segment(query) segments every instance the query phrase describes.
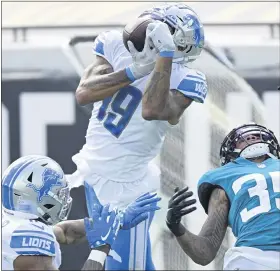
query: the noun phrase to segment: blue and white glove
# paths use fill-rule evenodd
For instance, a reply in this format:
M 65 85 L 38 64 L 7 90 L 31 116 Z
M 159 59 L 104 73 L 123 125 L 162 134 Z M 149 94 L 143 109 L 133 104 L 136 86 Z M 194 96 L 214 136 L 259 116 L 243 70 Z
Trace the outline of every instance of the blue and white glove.
M 136 49 L 131 41 L 128 41 L 128 45 L 132 58 L 132 64 L 128 67 L 126 69 L 126 73 L 128 77 L 131 81 L 134 81 L 143 77 L 149 74 L 153 71 L 155 64 L 157 53 L 158 53 L 156 49 L 153 45 L 149 37 L 146 34 L 145 44 L 143 50 L 140 52 Z
M 121 213 L 120 211 L 121 221 L 121 228 L 127 230 L 132 228 L 148 218 L 149 211 L 150 212 L 152 212 L 160 209 L 160 207 L 156 205 L 157 202 L 161 200 L 161 198 L 157 197 L 157 193 L 147 193 L 145 194 L 144 194 L 138 198 L 132 203 L 127 206 Z
M 85 218 L 84 221 L 85 229 L 88 242 L 91 248 L 94 248 L 106 244 L 112 247 L 117 235 L 120 228 L 120 219 L 117 209 L 112 210 L 114 211 L 109 212 L 109 204 L 103 207 L 101 215 L 98 208 L 94 209 L 92 214 L 92 218 Z
M 156 21 L 154 22 L 149 24 L 147 28 L 147 35 L 151 40 L 153 44 L 156 48 L 159 53 L 160 56 L 165 57 L 173 57 L 176 47 L 173 40 L 171 33 L 167 24 L 160 21 Z

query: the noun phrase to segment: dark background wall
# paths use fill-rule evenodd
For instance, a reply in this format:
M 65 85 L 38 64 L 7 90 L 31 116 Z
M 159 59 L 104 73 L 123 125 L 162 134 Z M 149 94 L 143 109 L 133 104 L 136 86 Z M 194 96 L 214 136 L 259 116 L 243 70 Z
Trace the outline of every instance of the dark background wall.
M 74 94 L 79 78 L 74 76 L 57 79 L 49 78 L 47 75 L 46 78 L 36 79 L 31 78 L 16 80 L 2 80 L 2 104 L 8 109 L 9 115 L 9 132 L 10 146 L 9 150 L 10 162 L 21 156 L 20 151 L 20 139 L 21 135 L 20 130 L 20 113 L 19 99 L 22 94 L 27 92 L 34 93 L 45 93 L 68 92 Z M 88 117 L 80 106 L 75 105 L 75 121 L 74 125 L 55 125 L 47 127 L 47 142 L 44 143 L 47 145 L 47 155 L 58 161 L 66 173 L 69 174 L 75 171 L 75 165 L 70 158 L 81 148 L 84 143 L 85 132 L 88 124 Z M 82 266 L 89 254 L 87 243 L 62 247 L 62 261 L 61 270 L 80 270 Z M 77 219 L 87 217 L 87 212 L 84 197 L 84 189 L 82 187 L 72 189 L 71 194 L 73 198 L 73 206 L 70 214 L 69 219 Z M 63 103 L 60 108 L 63 110 Z M 37 133 L 34 128 L 34 133 Z

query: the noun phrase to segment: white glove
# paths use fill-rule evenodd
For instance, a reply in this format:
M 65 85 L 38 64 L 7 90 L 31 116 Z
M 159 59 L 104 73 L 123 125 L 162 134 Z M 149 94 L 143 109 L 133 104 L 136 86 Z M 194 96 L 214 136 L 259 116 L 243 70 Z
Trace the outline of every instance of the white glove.
M 126 68 L 126 73 L 128 77 L 131 81 L 135 81 L 135 80 L 143 77 L 151 73 L 154 68 L 157 54 L 157 50 L 154 47 L 149 37 L 146 34 L 145 44 L 143 50 L 140 52 L 136 49 L 131 41 L 128 41 L 128 44 L 129 50 L 132 56 L 133 62 L 130 66 Z
M 160 56 L 167 57 L 172 57 L 175 51 L 176 47 L 173 40 L 171 33 L 167 24 L 160 21 L 156 21 L 154 22 L 149 24 L 147 28 L 147 34 L 148 36 L 152 41 L 154 45 L 158 51 L 160 55 Z

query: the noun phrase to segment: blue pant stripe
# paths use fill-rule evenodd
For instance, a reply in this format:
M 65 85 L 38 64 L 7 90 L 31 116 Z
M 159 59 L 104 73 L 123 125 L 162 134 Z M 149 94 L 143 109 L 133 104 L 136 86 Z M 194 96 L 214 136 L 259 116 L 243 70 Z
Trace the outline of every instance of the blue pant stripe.
M 146 253 L 147 239 L 147 220 L 145 220 L 144 233 L 144 250 L 143 254 L 144 252 L 143 259 L 143 268 L 145 268 L 146 257 Z M 149 215 L 148 218 L 149 220 Z
M 151 247 L 149 233 L 149 228 L 151 224 L 154 214 L 152 211 L 146 221 L 141 223 L 141 229 L 137 226 L 130 230 L 120 230 L 115 242 L 112 247 L 112 251 L 121 257 L 121 262 L 111 257 L 112 256 L 107 257 L 105 267 L 106 270 L 129 270 L 139 268 L 137 265 L 142 265 L 143 270 L 155 270 L 154 267 L 151 254 Z M 99 201 L 94 191 L 93 187 L 86 182 L 84 182 L 86 201 L 89 216 L 91 216 L 94 203 L 95 204 L 100 204 L 102 209 L 102 206 Z M 138 256 L 143 256 L 143 259 L 139 258 L 137 259 Z M 142 234 L 142 229 L 144 226 L 144 231 Z M 139 246 L 137 245 L 141 242 Z M 144 249 L 142 250 L 142 245 Z
M 133 270 L 135 270 L 136 264 L 136 249 L 137 235 L 137 225 L 135 228 L 134 243 L 134 264 L 133 268 L 134 266 Z

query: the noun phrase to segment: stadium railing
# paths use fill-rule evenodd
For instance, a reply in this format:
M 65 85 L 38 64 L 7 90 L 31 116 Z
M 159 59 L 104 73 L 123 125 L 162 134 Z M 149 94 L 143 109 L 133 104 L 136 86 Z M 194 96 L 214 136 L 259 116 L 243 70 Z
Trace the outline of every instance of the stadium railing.
M 20 41 L 24 42 L 28 40 L 28 36 L 33 30 L 40 31 L 58 31 L 65 30 L 98 29 L 107 28 L 105 29 L 116 28 L 122 28 L 125 26 L 122 24 L 98 24 L 94 25 L 51 25 L 31 26 L 33 25 L 25 26 L 6 26 L 2 27 L 3 33 L 11 33 L 13 38 L 14 42 Z M 234 23 L 204 23 L 204 27 L 210 27 L 221 28 L 232 27 L 236 28 L 240 27 L 244 28 L 245 27 L 251 27 L 256 28 L 265 27 L 269 33 L 271 38 L 276 38 L 279 33 L 280 23 L 276 22 L 266 22 L 262 23 L 256 22 L 238 22 Z

